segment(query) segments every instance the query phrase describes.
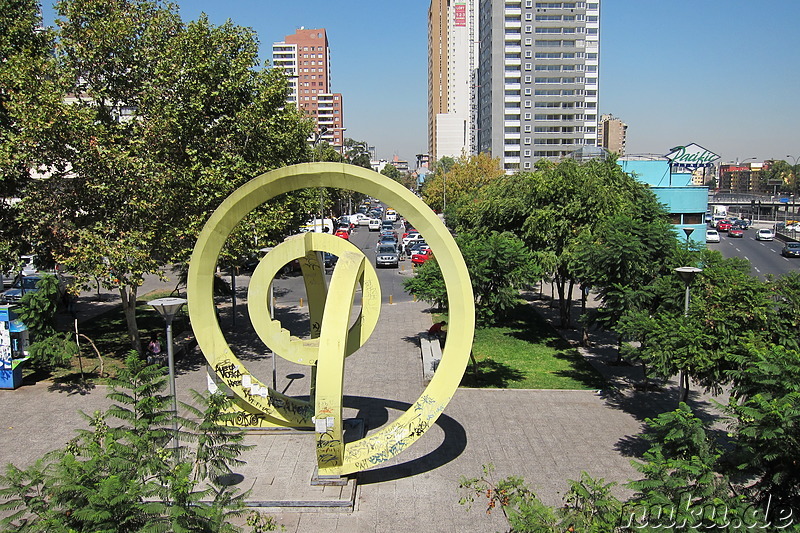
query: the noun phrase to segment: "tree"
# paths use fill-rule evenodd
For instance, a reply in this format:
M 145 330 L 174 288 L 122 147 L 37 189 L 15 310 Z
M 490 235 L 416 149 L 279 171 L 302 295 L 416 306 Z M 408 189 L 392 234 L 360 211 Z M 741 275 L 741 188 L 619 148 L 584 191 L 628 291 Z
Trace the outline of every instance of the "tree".
M 515 308 L 519 300 L 519 291 L 539 279 L 541 272 L 533 260 L 533 255 L 519 238 L 509 232 L 500 233 L 495 232 L 478 238 L 460 237 L 458 242 L 468 268 L 475 298 L 476 316 L 479 325 L 493 325 L 506 318 L 509 311 Z
M 141 349 L 135 315 L 136 292 L 145 274 L 162 274 L 162 264 L 185 261 L 207 216 L 231 191 L 262 171 L 308 159 L 311 123 L 294 108 L 284 103 L 288 85 L 281 71 L 258 69 L 258 45 L 252 31 L 229 23 L 213 27 L 205 17 L 184 26 L 174 5 L 140 0 L 122 2 L 61 0 L 56 6 L 60 19 L 55 50 L 56 100 L 43 109 L 47 122 L 28 112 L 15 116 L 25 127 L 26 141 L 39 147 L 47 174 L 30 182 L 19 205 L 16 224 L 26 226 L 31 243 L 79 275 L 78 283 L 88 284 L 93 279 L 120 291 L 132 348 Z M 257 210 L 236 228 L 220 262 L 234 264 L 251 253 L 255 242 L 281 239 L 310 209 L 316 195 L 304 193 L 284 196 Z M 61 128 L 46 127 L 56 121 Z
M 438 264 L 434 258 L 425 262 L 416 268 L 414 276 L 404 280 L 403 285 L 404 289 L 420 300 L 426 301 L 440 309 L 447 307 L 447 293 L 444 279 Z
M 242 494 L 220 483 L 219 474 L 230 471 L 229 465 L 237 463 L 239 454 L 244 450 L 242 433 L 226 425 L 229 400 L 222 395 L 203 396 L 194 394 L 201 407 L 190 410 L 201 422 L 182 421 L 198 434 L 181 431 L 180 439 L 197 438 L 199 443 L 193 449 L 181 448 L 177 454 L 169 453 L 169 442 L 176 437 L 171 428 L 173 414 L 168 410 L 169 396 L 163 395 L 167 378 L 161 368 L 147 365 L 132 351 L 118 377 L 112 381 L 109 397 L 116 402 L 109 409 L 86 416 L 91 429 L 82 431 L 63 448 L 47 455 L 25 470 L 9 465 L 0 479 L 0 509 L 10 512 L 0 521 L 0 525 L 20 531 L 239 531 L 228 523 L 231 516 L 244 514 Z
M 21 197 L 23 188 L 30 179 L 30 170 L 38 167 L 42 151 L 47 145 L 27 135 L 29 124 L 35 124 L 39 130 L 57 130 L 61 126 L 48 115 L 54 100 L 53 60 L 50 56 L 53 39 L 53 33 L 41 27 L 41 18 L 39 14 L 39 3 L 33 0 L 0 0 L 0 98 L 0 198 L 15 199 Z M 20 238 L 19 226 L 15 220 L 16 204 L 10 201 L 0 202 L 0 270 L 4 270 L 16 263 L 20 254 L 30 252 L 29 245 Z M 23 114 L 29 119 L 23 122 L 18 118 Z
M 344 140 L 343 153 L 345 160 L 351 164 L 365 168 L 370 169 L 372 168 L 371 161 L 371 157 L 368 143 L 365 141 L 356 141 L 350 138 L 345 138 Z
M 433 177 L 426 180 L 422 193 L 424 201 L 433 209 L 437 211 L 443 211 L 446 205 L 457 205 L 482 187 L 505 175 L 498 158 L 492 158 L 485 153 L 475 155 L 463 156 L 454 161 L 452 165 L 445 161 L 438 165 Z
M 401 177 L 401 173 L 399 169 L 394 165 L 388 162 L 380 172 L 382 175 L 386 176 L 395 181 L 400 181 Z
M 684 316 L 683 303 L 684 283 L 674 274 L 665 275 L 655 280 L 648 289 L 651 293 L 649 300 L 642 308 L 624 313 L 617 326 L 617 331 L 626 338 L 637 343 L 623 346 L 623 353 L 642 362 L 655 376 L 665 379 L 681 372 L 684 377 L 680 401 L 687 401 L 689 377 L 705 388 L 719 394 L 722 386 L 731 381 L 728 372 L 738 366 L 733 356 L 741 351 L 746 343 L 758 338 L 762 342 L 772 337 L 769 328 L 775 309 L 768 286 L 750 275 L 750 264 L 738 258 L 723 259 L 719 252 L 705 250 L 689 254 L 695 259 L 684 264 L 701 264 L 704 271 L 694 279 L 690 288 L 691 302 L 688 316 Z
M 800 353 L 797 349 L 773 345 L 749 344 L 742 352 L 733 356 L 738 368 L 728 371 L 733 383 L 730 399 L 725 411 L 734 419 L 731 425 L 736 438 L 736 448 L 732 461 L 738 473 L 744 474 L 745 479 L 754 480 L 748 491 L 758 501 L 763 503 L 772 500 L 778 506 L 796 509 L 800 508 L 800 471 L 796 461 L 800 454 Z
M 49 370 L 58 367 L 68 367 L 71 360 L 78 352 L 78 347 L 68 334 L 57 333 L 55 327 L 55 317 L 61 297 L 60 281 L 55 275 L 45 275 L 36 283 L 37 290 L 28 292 L 22 297 L 19 315 L 20 319 L 26 326 L 30 335 L 29 353 L 31 358 L 31 365 L 35 368 Z

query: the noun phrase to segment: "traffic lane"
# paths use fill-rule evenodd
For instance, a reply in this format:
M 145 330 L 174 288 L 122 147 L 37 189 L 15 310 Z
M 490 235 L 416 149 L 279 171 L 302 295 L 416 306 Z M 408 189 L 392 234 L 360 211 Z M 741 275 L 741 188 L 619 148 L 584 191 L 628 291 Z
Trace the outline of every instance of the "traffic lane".
M 376 268 L 382 292 L 382 304 L 412 301 L 413 297 L 403 288 L 403 282 L 413 274 L 410 259 L 401 260 L 397 268 Z M 375 267 L 375 254 L 379 231 L 370 231 L 364 226 L 351 234 L 350 242 L 360 248 L 367 259 Z M 400 234 L 399 224 L 395 223 L 394 229 Z
M 726 233 L 722 234 L 721 242 L 708 244 L 709 248 L 719 250 L 725 258 L 739 257 L 749 261 L 751 265 L 751 273 L 763 280 L 769 275 L 778 276 L 797 269 L 800 263 L 797 258 L 785 258 L 780 254 L 784 243 L 776 239 L 772 241 L 759 241 L 755 239 L 755 232 L 751 229 L 745 232 L 745 236 L 741 239 L 728 237 Z

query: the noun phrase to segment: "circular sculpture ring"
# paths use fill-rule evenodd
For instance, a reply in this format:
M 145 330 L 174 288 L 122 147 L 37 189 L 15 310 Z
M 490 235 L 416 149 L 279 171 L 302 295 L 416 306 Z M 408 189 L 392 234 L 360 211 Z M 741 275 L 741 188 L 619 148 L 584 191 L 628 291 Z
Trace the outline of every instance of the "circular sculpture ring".
M 316 424 L 319 473 L 325 475 L 342 475 L 366 469 L 385 462 L 413 443 L 434 423 L 457 389 L 466 367 L 473 339 L 475 318 L 473 294 L 467 269 L 456 243 L 441 221 L 419 198 L 396 182 L 371 170 L 343 163 L 305 163 L 279 169 L 260 175 L 233 192 L 210 217 L 198 239 L 191 259 L 187 287 L 189 313 L 198 344 L 210 365 L 252 413 L 265 413 L 268 417 L 287 423 L 307 423 L 311 414 Z M 250 211 L 277 195 L 307 187 L 329 187 L 353 190 L 382 200 L 402 213 L 424 236 L 434 252 L 446 285 L 449 308 L 449 336 L 435 375 L 418 400 L 397 419 L 379 430 L 357 441 L 345 444 L 342 438 L 341 401 L 341 373 L 346 349 L 338 346 L 334 335 L 325 339 L 325 319 L 334 328 L 346 329 L 347 325 L 327 316 L 323 319 L 323 336 L 320 340 L 319 376 L 327 376 L 318 384 L 313 413 L 303 409 L 302 404 L 266 388 L 254 379 L 230 349 L 217 321 L 213 297 L 213 278 L 219 254 L 229 233 Z M 365 279 L 365 266 L 351 257 L 350 269 L 337 269 L 333 275 L 343 279 L 342 287 Z M 330 358 L 326 353 L 338 351 Z

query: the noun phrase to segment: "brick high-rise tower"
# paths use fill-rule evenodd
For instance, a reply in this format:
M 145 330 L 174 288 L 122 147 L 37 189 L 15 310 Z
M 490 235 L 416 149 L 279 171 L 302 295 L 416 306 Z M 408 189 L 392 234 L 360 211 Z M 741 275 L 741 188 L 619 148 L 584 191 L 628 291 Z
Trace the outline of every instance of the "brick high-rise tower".
M 291 94 L 287 100 L 306 112 L 316 120 L 316 132 L 320 134 L 320 139 L 326 141 L 341 152 L 344 136 L 342 95 L 330 91 L 330 51 L 325 29 L 310 29 L 300 28 L 292 35 L 287 35 L 284 41 L 273 43 L 273 63 L 275 67 L 283 68 L 290 78 Z

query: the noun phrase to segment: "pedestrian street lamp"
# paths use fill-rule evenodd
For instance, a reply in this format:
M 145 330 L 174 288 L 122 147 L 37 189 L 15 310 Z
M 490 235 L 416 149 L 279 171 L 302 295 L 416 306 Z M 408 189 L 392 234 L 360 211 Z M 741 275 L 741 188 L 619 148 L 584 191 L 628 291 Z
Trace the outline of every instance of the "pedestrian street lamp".
M 693 227 L 683 227 L 682 229 L 686 236 L 686 247 L 687 251 L 689 249 L 689 245 L 690 235 L 693 233 L 694 229 Z
M 696 275 L 702 272 L 702 268 L 692 267 L 679 267 L 674 269 L 683 281 L 685 285 L 685 294 L 684 317 L 688 317 L 689 312 L 690 294 L 690 286 Z M 679 397 L 681 402 L 685 402 L 688 397 L 688 388 L 689 390 L 688 376 L 685 371 L 681 371 L 680 378 L 680 392 Z
M 146 302 L 150 305 L 166 320 L 167 347 L 169 375 L 170 391 L 173 415 L 174 448 L 177 458 L 178 444 L 178 434 L 177 407 L 174 364 L 174 357 L 172 327 L 172 321 L 182 306 L 187 303 L 187 299 L 172 297 L 165 297 Z

